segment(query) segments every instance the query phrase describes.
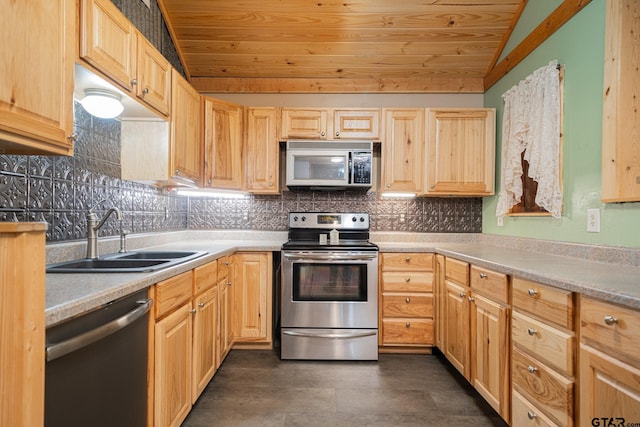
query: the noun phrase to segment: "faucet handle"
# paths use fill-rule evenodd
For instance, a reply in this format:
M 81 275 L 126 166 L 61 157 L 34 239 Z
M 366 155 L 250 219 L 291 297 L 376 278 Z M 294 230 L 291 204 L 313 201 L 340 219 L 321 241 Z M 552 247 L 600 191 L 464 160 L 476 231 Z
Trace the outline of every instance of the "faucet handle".
M 119 253 L 125 253 L 127 252 L 126 243 L 126 236 L 131 232 L 127 230 L 122 230 L 120 234 L 120 246 Z

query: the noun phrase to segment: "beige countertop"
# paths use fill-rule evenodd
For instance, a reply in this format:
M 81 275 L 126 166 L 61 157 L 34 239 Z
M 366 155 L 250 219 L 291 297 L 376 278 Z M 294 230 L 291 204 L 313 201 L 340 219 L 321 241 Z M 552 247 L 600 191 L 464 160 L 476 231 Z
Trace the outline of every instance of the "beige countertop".
M 582 258 L 557 255 L 549 253 L 498 246 L 485 243 L 472 236 L 467 243 L 456 241 L 378 241 L 372 236 L 382 252 L 435 252 L 501 272 L 635 308 L 640 310 L 640 266 L 593 261 Z M 170 250 L 190 250 L 207 251 L 207 255 L 167 269 L 149 273 L 89 274 L 46 274 L 46 324 L 49 326 L 84 313 L 113 300 L 150 286 L 158 282 L 237 251 L 279 251 L 287 236 L 280 233 L 274 233 L 260 240 L 250 240 L 247 235 L 240 235 L 241 240 L 231 238 L 229 234 L 213 239 L 204 233 L 200 239 L 191 234 L 186 239 L 145 247 L 145 249 Z

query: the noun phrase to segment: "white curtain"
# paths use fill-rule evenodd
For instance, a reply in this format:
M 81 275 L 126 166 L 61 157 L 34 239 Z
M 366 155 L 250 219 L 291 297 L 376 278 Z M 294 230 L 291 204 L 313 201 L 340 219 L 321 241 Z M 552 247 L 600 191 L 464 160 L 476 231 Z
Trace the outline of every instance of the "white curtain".
M 535 200 L 536 204 L 550 212 L 553 217 L 557 218 L 561 217 L 562 195 L 560 183 L 560 85 L 557 61 L 551 61 L 549 65 L 536 70 L 524 80 L 503 94 L 504 106 L 502 134 L 502 161 L 500 190 L 496 214 L 499 218 L 506 215 L 512 207 L 520 202 L 522 197 L 522 176 L 521 155 L 524 151 L 524 157 L 529 163 L 528 175 L 539 184 Z

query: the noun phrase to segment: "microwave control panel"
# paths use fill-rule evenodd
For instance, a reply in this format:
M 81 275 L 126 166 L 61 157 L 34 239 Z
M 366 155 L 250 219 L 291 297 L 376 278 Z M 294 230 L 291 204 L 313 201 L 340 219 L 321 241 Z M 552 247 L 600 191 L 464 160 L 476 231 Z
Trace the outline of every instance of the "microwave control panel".
M 367 152 L 361 153 L 357 152 L 353 152 L 352 159 L 352 172 L 353 176 L 352 179 L 352 183 L 357 184 L 372 184 L 372 157 L 371 152 Z

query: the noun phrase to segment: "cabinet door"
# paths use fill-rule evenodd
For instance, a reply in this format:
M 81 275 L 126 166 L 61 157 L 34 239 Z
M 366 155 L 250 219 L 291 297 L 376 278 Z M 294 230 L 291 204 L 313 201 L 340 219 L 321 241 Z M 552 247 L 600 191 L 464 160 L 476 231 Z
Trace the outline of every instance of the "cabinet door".
M 411 192 L 415 193 L 422 192 L 423 160 L 424 130 L 424 109 L 384 109 L 383 113 L 385 129 L 382 152 L 383 159 L 382 164 L 382 191 L 399 192 Z
M 227 189 L 240 189 L 242 184 L 242 168 L 241 155 L 242 133 L 242 120 L 241 107 L 236 105 L 218 101 L 208 98 L 204 98 L 204 111 L 205 129 L 204 133 L 205 155 L 205 178 L 207 187 Z
M 155 325 L 155 387 L 154 410 L 154 423 L 156 427 L 177 426 L 185 419 L 191 407 L 192 337 L 192 324 L 191 303 L 182 306 Z
M 426 160 L 425 193 L 437 195 L 475 195 L 484 196 L 494 194 L 495 144 L 495 111 L 491 109 L 464 109 L 460 110 L 430 109 L 427 113 Z
M 271 318 L 270 306 L 271 290 L 271 253 L 238 253 L 234 261 L 236 276 L 234 291 L 236 317 L 234 327 L 234 342 L 271 342 L 270 326 Z
M 73 155 L 72 136 L 73 130 L 73 87 L 75 48 L 75 0 L 51 0 L 46 1 L 15 1 L 3 2 L 0 24 L 3 46 L 0 50 L 0 152 L 7 154 L 44 154 Z
M 445 305 L 446 301 L 445 296 L 445 259 L 444 255 L 436 255 L 434 265 L 434 312 L 435 334 L 435 345 L 442 350 L 445 348 L 444 334 L 445 318 Z
M 470 293 L 469 288 L 460 286 L 450 281 L 445 281 L 445 297 L 444 354 L 456 369 L 468 379 L 470 378 L 470 367 L 469 363 L 470 353 L 470 342 L 469 305 L 467 299 Z
M 193 371 L 192 394 L 192 403 L 196 403 L 195 402 L 213 376 L 217 368 L 216 361 L 217 350 L 218 304 L 218 288 L 215 286 L 201 295 L 195 298 L 193 302 L 193 310 L 195 310 L 193 325 Z
M 282 132 L 281 139 L 301 138 L 314 139 L 327 139 L 327 136 L 331 134 L 328 130 L 328 122 L 329 112 L 325 109 L 282 109 L 282 123 L 281 128 Z
M 380 140 L 380 109 L 361 110 L 341 109 L 336 109 L 333 114 L 334 120 L 334 137 L 337 139 L 355 139 Z
M 80 37 L 80 57 L 106 75 L 126 91 L 131 91 L 133 82 L 136 77 L 136 29 L 130 22 L 110 0 L 82 0 L 81 4 Z
M 155 47 L 150 43 L 140 34 L 138 34 L 137 55 L 137 74 L 136 95 L 143 100 L 149 105 L 165 116 L 169 114 L 169 104 L 171 89 L 171 67 L 169 63 Z
M 203 146 L 201 134 L 201 111 L 200 96 L 182 76 L 174 69 L 172 73 L 172 82 L 170 156 L 170 168 L 169 175 L 182 180 L 191 185 L 199 185 L 202 180 L 203 168 Z
M 507 420 L 510 412 L 509 407 L 509 347 L 508 309 L 500 304 L 485 298 L 475 293 L 470 306 L 471 314 L 471 382 L 474 387 L 497 412 Z
M 233 343 L 233 295 L 232 282 L 228 277 L 219 282 L 218 286 L 219 294 L 219 317 L 220 321 L 219 330 L 219 347 L 217 359 L 217 364 L 220 365 L 228 353 Z
M 246 190 L 252 193 L 271 194 L 276 194 L 280 193 L 279 184 L 279 143 L 277 137 L 277 110 L 273 108 L 250 108 L 247 112 L 246 162 Z
M 611 424 L 597 424 L 601 425 L 626 425 L 640 420 L 640 369 L 636 366 L 631 366 L 586 345 L 582 344 L 580 351 L 580 417 L 581 425 L 591 425 L 593 419 L 598 419 L 601 423 L 603 418 L 613 419 Z M 621 418 L 624 418 L 624 423 L 621 423 Z

